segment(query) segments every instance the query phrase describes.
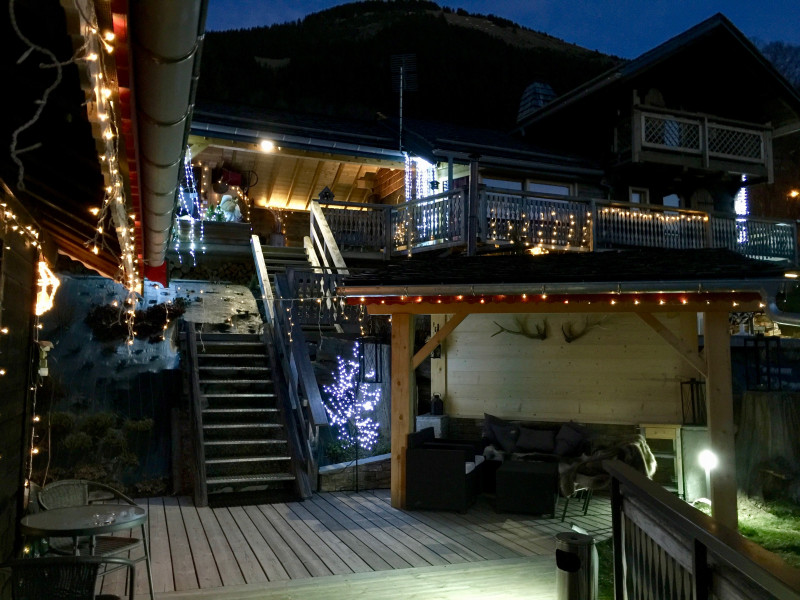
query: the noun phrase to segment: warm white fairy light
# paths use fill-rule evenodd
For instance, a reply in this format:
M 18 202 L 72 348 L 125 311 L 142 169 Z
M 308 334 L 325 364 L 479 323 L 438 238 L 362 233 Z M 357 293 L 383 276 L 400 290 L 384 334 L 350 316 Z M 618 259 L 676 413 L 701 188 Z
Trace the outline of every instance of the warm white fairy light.
M 36 316 L 41 316 L 52 308 L 54 300 L 55 294 L 61 282 L 52 272 L 44 260 L 40 260 L 38 264 L 38 271 L 39 275 L 38 284 L 38 290 L 35 311 Z

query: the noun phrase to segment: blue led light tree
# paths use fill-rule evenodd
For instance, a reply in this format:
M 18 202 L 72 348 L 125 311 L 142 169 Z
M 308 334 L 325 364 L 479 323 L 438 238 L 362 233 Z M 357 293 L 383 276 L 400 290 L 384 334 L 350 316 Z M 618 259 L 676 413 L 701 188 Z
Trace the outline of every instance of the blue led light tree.
M 327 396 L 325 407 L 332 425 L 337 430 L 337 437 L 345 450 L 355 446 L 357 458 L 359 449 L 371 450 L 377 441 L 379 423 L 373 419 L 372 413 L 381 398 L 381 390 L 361 385 L 362 379 L 368 379 L 375 374 L 368 373 L 362 378 L 359 356 L 360 344 L 355 342 L 352 359 L 337 357 L 338 369 L 335 383 L 322 387 Z

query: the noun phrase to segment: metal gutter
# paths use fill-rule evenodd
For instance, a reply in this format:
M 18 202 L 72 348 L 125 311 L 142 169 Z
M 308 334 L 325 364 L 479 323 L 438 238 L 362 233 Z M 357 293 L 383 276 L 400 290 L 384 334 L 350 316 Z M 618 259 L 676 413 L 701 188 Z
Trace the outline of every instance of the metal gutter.
M 130 17 L 133 36 L 133 67 L 136 125 L 140 161 L 143 222 L 143 252 L 146 269 L 160 268 L 164 262 L 172 225 L 186 142 L 198 79 L 200 51 L 204 34 L 207 0 L 193 0 L 181 2 L 164 2 L 160 0 L 139 0 L 131 5 Z
M 278 145 L 282 145 L 295 149 L 307 149 L 326 152 L 351 153 L 357 156 L 382 159 L 398 162 L 404 162 L 404 155 L 398 150 L 345 142 L 331 141 L 324 139 L 286 134 L 282 134 L 254 129 L 194 122 L 191 127 L 191 134 L 203 137 L 217 137 L 234 141 L 246 141 L 257 145 L 261 139 L 267 139 Z M 341 136 L 341 132 L 329 132 Z
M 774 280 L 683 280 L 677 281 L 585 282 L 532 282 L 528 283 L 427 285 L 353 286 L 348 285 L 337 288 L 337 295 L 347 297 L 429 296 L 480 295 L 553 294 L 605 294 L 666 293 L 743 292 L 757 292 L 766 298 L 770 294 L 766 291 L 779 283 Z

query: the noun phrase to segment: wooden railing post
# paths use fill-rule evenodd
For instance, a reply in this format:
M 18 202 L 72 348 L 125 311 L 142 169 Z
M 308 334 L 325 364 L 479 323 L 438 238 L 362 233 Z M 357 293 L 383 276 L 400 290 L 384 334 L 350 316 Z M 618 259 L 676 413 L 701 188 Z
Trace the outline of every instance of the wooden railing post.
M 613 558 L 614 580 L 614 594 L 615 600 L 625 600 L 624 586 L 625 588 L 623 561 L 623 554 L 622 509 L 622 496 L 620 490 L 620 483 L 616 478 L 612 478 L 611 493 L 612 525 Z

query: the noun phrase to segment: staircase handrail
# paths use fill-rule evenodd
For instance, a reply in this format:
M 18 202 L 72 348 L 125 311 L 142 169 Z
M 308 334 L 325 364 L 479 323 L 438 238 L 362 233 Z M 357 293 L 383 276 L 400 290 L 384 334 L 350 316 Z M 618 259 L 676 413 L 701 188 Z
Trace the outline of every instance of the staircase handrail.
M 275 317 L 274 312 L 274 296 L 265 262 L 259 237 L 256 235 L 251 235 L 251 246 L 253 254 L 256 272 L 259 283 L 259 288 L 261 292 L 261 299 L 264 306 L 264 311 L 267 322 L 272 326 Z
M 202 417 L 203 399 L 199 382 L 198 354 L 197 350 L 195 322 L 183 321 L 183 330 L 186 346 L 186 353 L 188 364 L 189 390 L 191 413 L 191 422 L 193 430 L 195 466 L 194 489 L 194 500 L 195 506 L 208 506 L 208 501 L 207 485 L 204 466 L 205 462 L 205 451 L 203 445 L 203 422 Z
M 310 237 L 313 243 L 316 255 L 327 272 L 347 275 L 349 272 L 335 238 L 318 201 L 312 201 L 310 205 Z
M 296 474 L 297 491 L 300 498 L 305 499 L 310 497 L 317 486 L 318 462 L 315 457 L 312 446 L 297 422 L 288 393 L 289 388 L 284 370 L 278 368 L 278 360 L 274 342 L 268 329 L 264 330 L 262 336 L 267 352 L 267 356 L 273 375 L 276 396 L 282 413 L 288 439 L 290 443 L 292 472 Z
M 297 320 L 291 318 L 291 303 L 285 308 L 280 300 L 282 296 L 291 298 L 286 276 L 280 273 L 276 276 L 274 290 L 267 270 L 258 236 L 252 236 L 251 242 L 261 298 L 263 302 L 266 321 L 267 338 L 272 340 L 270 347 L 274 362 L 283 375 L 283 389 L 288 393 L 284 397 L 285 413 L 287 424 L 291 421 L 290 430 L 296 433 L 295 441 L 311 490 L 316 488 L 318 464 L 315 454 L 315 448 L 321 428 L 329 425 L 303 331 Z
M 308 414 L 303 416 L 303 420 L 307 421 L 312 428 L 321 427 L 329 425 L 328 419 L 308 351 L 308 346 L 299 319 L 290 318 L 291 314 L 285 309 L 277 308 L 273 338 L 278 352 L 285 357 L 284 372 L 291 375 L 290 386 L 290 392 L 293 409 L 301 413 L 305 404 Z M 279 297 L 290 297 L 286 275 L 279 273 L 276 277 L 276 288 Z M 301 400 L 296 392 L 292 394 L 298 388 L 304 393 L 305 403 Z M 293 310 L 290 305 L 289 311 Z

